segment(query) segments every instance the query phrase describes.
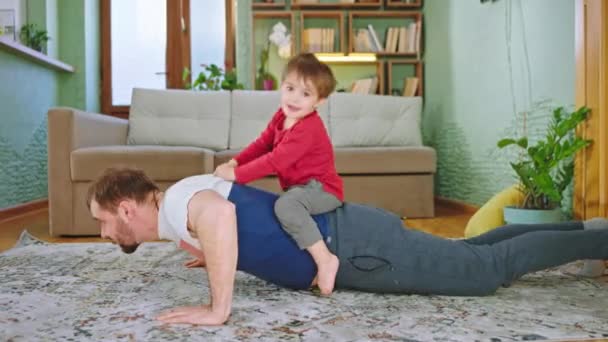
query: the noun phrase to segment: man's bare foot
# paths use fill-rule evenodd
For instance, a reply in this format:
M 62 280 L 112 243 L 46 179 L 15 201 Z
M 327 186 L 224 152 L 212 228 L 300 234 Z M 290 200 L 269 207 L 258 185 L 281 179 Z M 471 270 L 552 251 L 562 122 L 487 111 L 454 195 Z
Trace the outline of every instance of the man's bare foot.
M 336 256 L 332 254 L 327 260 L 322 263 L 318 264 L 317 284 L 319 288 L 322 295 L 327 296 L 331 295 L 333 291 L 335 283 L 336 276 L 339 266 L 339 260 Z

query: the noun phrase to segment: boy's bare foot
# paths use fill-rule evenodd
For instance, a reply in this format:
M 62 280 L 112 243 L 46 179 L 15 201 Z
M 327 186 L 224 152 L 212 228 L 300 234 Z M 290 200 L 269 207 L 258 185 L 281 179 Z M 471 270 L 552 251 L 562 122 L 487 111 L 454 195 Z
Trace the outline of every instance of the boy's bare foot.
M 339 259 L 335 255 L 331 254 L 332 255 L 323 262 L 318 264 L 317 285 L 319 288 L 322 295 L 327 296 L 331 295 L 333 291 L 335 283 L 336 276 L 339 266 Z

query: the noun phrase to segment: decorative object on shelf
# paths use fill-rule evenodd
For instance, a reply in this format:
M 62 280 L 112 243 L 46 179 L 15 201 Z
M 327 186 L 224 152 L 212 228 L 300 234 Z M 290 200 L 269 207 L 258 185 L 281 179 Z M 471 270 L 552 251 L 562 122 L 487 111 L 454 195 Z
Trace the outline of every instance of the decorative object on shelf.
M 15 19 L 15 10 L 11 9 L 0 9 L 0 39 L 7 39 L 15 41 L 16 40 Z
M 46 50 L 46 43 L 51 39 L 48 35 L 47 30 L 38 30 L 36 24 L 26 24 L 21 27 L 20 34 L 20 38 L 23 44 L 39 52 L 45 52 L 42 50 Z
M 519 178 L 519 188 L 525 197 L 520 208 L 505 207 L 505 222 L 510 223 L 525 223 L 523 222 L 515 222 L 516 218 L 511 218 L 513 214 L 526 219 L 526 223 L 535 223 L 540 221 L 530 222 L 530 210 L 538 210 L 538 214 L 542 216 L 548 216 L 550 220 L 554 220 L 561 215 L 560 207 L 564 191 L 570 184 L 573 178 L 574 166 L 573 156 L 578 151 L 591 144 L 591 140 L 582 139 L 574 134 L 577 126 L 586 119 L 589 112 L 589 108 L 583 107 L 569 114 L 562 106 L 553 111 L 553 116 L 544 139 L 538 140 L 535 145 L 529 146 L 527 137 L 523 137 L 517 140 L 509 138 L 500 140 L 497 145 L 500 149 L 510 145 L 518 145 L 524 152 L 519 161 L 510 163 Z M 520 214 L 519 210 L 524 210 Z
M 278 21 L 273 27 L 268 37 L 265 48 L 260 52 L 260 64 L 256 79 L 256 88 L 261 88 L 265 90 L 272 90 L 276 89 L 277 83 L 276 77 L 269 72 L 269 59 L 271 43 L 277 47 L 279 57 L 285 59 L 290 58 L 292 48 L 291 35 L 287 31 L 286 25 Z
M 203 65 L 204 69 L 190 85 L 187 78 L 191 75 L 191 71 L 187 68 L 183 69 L 182 77 L 185 89 L 189 89 L 203 91 L 210 91 L 244 89 L 244 85 L 238 82 L 236 72 L 232 70 L 230 71 L 226 71 L 214 64 L 209 65 Z

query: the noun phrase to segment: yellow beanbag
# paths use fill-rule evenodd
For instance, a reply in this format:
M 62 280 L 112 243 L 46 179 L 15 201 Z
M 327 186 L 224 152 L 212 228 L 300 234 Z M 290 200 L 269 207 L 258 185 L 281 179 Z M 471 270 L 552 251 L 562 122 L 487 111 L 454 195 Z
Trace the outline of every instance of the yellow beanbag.
M 476 236 L 491 230 L 497 227 L 504 225 L 503 208 L 506 206 L 512 206 L 519 205 L 523 200 L 523 194 L 518 188 L 517 184 L 503 190 L 495 195 L 474 214 L 469 221 L 465 229 L 465 237 L 468 238 Z

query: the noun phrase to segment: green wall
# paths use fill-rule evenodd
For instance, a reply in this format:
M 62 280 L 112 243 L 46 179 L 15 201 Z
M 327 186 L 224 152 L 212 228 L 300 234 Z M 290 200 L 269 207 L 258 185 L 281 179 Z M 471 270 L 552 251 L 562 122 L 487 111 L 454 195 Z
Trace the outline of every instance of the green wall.
M 59 91 L 58 84 L 58 72 L 18 57 L 13 54 L 0 50 L 0 116 L 2 120 L 0 127 L 0 208 L 7 207 L 32 200 L 46 197 L 47 187 L 46 118 L 45 114 L 49 107 L 56 105 Z
M 0 127 L 0 208 L 9 207 L 30 201 L 47 197 L 47 131 L 46 114 L 49 108 L 57 106 L 69 106 L 88 111 L 99 111 L 100 70 L 99 65 L 99 0 L 27 0 L 27 11 L 28 21 L 36 23 L 39 28 L 46 28 L 51 38 L 48 47 L 49 55 L 75 67 L 75 73 L 63 73 L 0 49 L 0 116 L 2 120 Z
M 574 0 L 518 0 L 490 2 L 482 4 L 477 0 L 427 0 L 424 7 L 425 53 L 425 103 L 423 117 L 423 130 L 425 143 L 436 148 L 438 163 L 436 190 L 437 195 L 480 205 L 501 189 L 516 181 L 508 163 L 515 151 L 497 150 L 496 143 L 500 138 L 523 133 L 523 117 L 527 115 L 527 129 L 532 138 L 543 133 L 552 108 L 557 105 L 570 106 L 574 104 L 575 59 L 574 54 Z

